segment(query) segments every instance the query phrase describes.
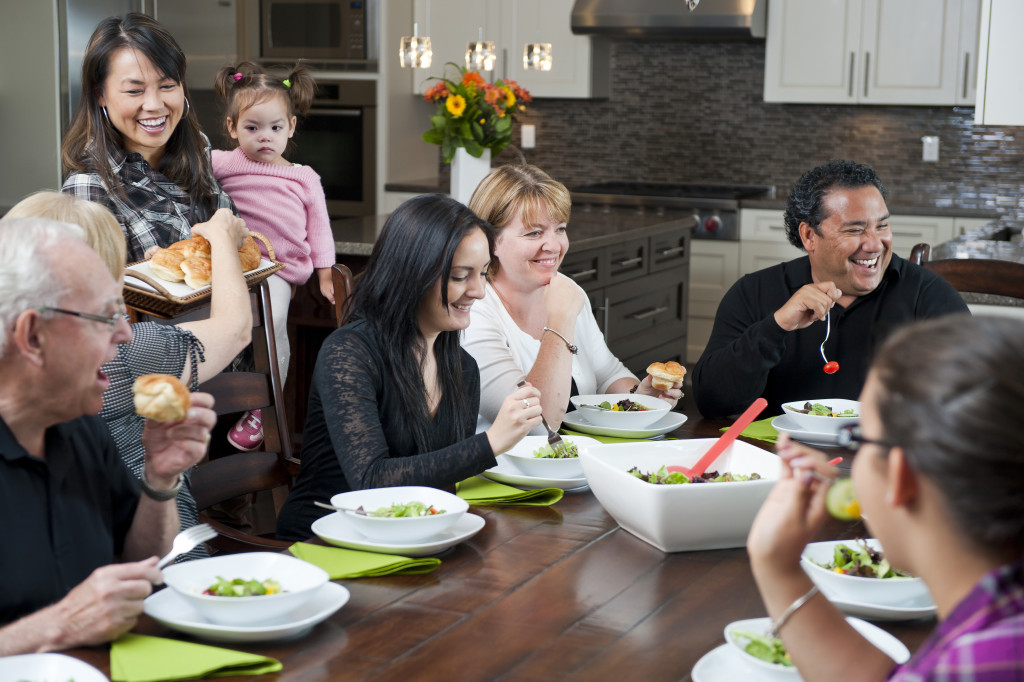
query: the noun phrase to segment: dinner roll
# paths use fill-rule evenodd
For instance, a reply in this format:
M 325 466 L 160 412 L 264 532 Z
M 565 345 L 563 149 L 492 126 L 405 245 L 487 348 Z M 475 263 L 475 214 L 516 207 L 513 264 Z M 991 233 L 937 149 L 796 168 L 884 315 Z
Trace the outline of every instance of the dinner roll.
M 167 248 L 181 252 L 185 258 L 199 256 L 207 259 L 211 258 L 211 247 L 209 241 L 199 235 L 194 235 L 188 239 L 179 241 L 172 244 Z
M 246 236 L 245 242 L 242 248 L 238 252 L 241 265 L 243 272 L 248 272 L 259 267 L 261 260 L 261 251 L 252 236 Z
M 150 268 L 154 275 L 160 278 L 168 281 L 177 282 L 183 281 L 184 274 L 181 268 L 181 263 L 185 258 L 181 251 L 166 249 L 159 249 L 152 257 L 150 261 Z
M 193 257 L 183 260 L 180 267 L 184 274 L 184 280 L 185 284 L 195 289 L 205 286 L 210 285 L 212 280 L 212 264 L 210 259 L 201 257 Z
M 655 362 L 648 366 L 647 372 L 652 378 L 652 387 L 662 391 L 670 389 L 674 383 L 683 381 L 686 371 L 684 367 L 675 361 L 670 361 L 666 363 Z
M 136 379 L 132 387 L 134 404 L 136 413 L 146 418 L 161 422 L 173 422 L 183 420 L 190 405 L 190 393 L 182 382 L 175 376 L 163 374 L 147 374 Z

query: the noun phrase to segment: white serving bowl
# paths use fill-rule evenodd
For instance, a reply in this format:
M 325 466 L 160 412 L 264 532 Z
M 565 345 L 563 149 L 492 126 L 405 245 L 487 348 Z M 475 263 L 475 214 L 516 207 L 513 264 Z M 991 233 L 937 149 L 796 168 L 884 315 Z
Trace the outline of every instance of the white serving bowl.
M 458 496 L 435 488 L 420 486 L 400 486 L 394 487 L 367 489 L 337 494 L 330 499 L 334 506 L 350 509 L 362 508 L 371 511 L 397 504 L 406 504 L 417 501 L 444 511 L 443 513 L 430 516 L 401 518 L 390 518 L 367 516 L 351 512 L 343 512 L 347 521 L 360 533 L 372 540 L 390 544 L 413 543 L 424 541 L 442 532 L 458 521 L 468 509 L 468 503 Z
M 535 451 L 548 445 L 547 436 L 526 436 L 508 451 L 504 453 L 519 471 L 528 476 L 553 479 L 574 479 L 583 477 L 583 472 L 579 457 L 567 458 L 544 458 L 535 456 Z M 578 451 L 585 447 L 601 446 L 600 441 L 589 437 L 563 436 L 563 441 L 576 446 Z
M 633 429 L 644 429 L 663 418 L 669 412 L 670 404 L 656 397 L 637 394 L 621 393 L 619 394 L 597 394 L 572 396 L 570 399 L 582 417 L 592 424 L 606 428 Z M 627 398 L 650 409 L 642 411 L 619 412 L 603 409 L 590 409 L 584 406 L 596 406 L 604 402 L 614 404 Z
M 785 403 L 782 405 L 784 413 L 792 423 L 809 432 L 836 434 L 842 426 L 859 421 L 861 412 L 861 406 L 859 401 L 835 398 L 821 398 L 817 399 L 802 400 Z M 804 407 L 807 402 L 812 404 L 819 403 L 831 407 L 834 412 L 839 413 L 852 408 L 857 416 L 851 417 L 833 417 L 805 414 L 795 411 Z
M 305 604 L 328 580 L 329 576 L 323 569 L 289 555 L 269 552 L 253 552 L 218 556 L 175 564 L 162 569 L 165 583 L 186 600 L 209 622 L 221 625 L 253 625 L 273 622 Z M 215 584 L 219 576 L 229 581 L 237 578 L 261 580 L 272 579 L 279 583 L 283 591 L 278 594 L 241 597 L 231 597 L 204 595 L 203 591 Z
M 802 679 L 797 669 L 767 662 L 747 653 L 745 649 L 748 640 L 736 634 L 743 631 L 759 634 L 767 633 L 770 623 L 770 618 L 756 618 L 732 622 L 725 626 L 724 631 L 725 639 L 749 671 L 755 674 L 757 680 L 776 680 L 786 682 Z M 910 652 L 897 638 L 875 625 L 854 617 L 846 617 L 847 622 L 870 642 L 897 663 L 903 663 L 909 660 Z
M 665 552 L 744 547 L 753 518 L 779 475 L 780 461 L 776 455 L 741 441 L 733 442 L 707 470 L 743 474 L 758 473 L 763 479 L 751 481 L 665 485 L 650 484 L 626 472 L 635 466 L 644 472 L 656 471 L 663 465 L 693 466 L 717 439 L 695 439 L 678 441 L 611 444 L 581 450 L 580 457 L 588 484 L 602 506 L 626 530 Z
M 828 595 L 844 601 L 881 605 L 896 605 L 906 602 L 918 602 L 932 598 L 923 580 L 917 577 L 898 577 L 882 579 L 848 575 L 826 569 L 817 564 L 832 562 L 834 554 L 834 547 L 839 544 L 856 547 L 860 540 L 842 540 L 811 543 L 806 546 L 801 557 L 801 565 L 810 578 Z M 870 538 L 865 540 L 869 547 L 878 550 L 883 549 L 877 539 Z

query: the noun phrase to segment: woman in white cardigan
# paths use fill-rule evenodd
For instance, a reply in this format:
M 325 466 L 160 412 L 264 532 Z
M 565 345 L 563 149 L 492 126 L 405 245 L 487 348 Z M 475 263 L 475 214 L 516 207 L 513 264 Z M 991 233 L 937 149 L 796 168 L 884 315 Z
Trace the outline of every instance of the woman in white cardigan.
M 571 202 L 567 188 L 540 169 L 529 165 L 507 165 L 494 169 L 475 190 L 468 207 L 495 227 L 497 238 L 484 299 L 473 306 L 469 328 L 464 332 L 463 346 L 477 360 L 481 376 L 480 429 L 489 427 L 508 392 L 524 377 L 541 391 L 544 418 L 557 430 L 568 408 L 570 395 L 635 392 L 660 397 L 674 406 L 681 396 L 680 383 L 665 392 L 652 388 L 649 375 L 641 382 L 608 349 L 583 290 L 569 278 L 557 272 L 569 246 L 567 231 Z

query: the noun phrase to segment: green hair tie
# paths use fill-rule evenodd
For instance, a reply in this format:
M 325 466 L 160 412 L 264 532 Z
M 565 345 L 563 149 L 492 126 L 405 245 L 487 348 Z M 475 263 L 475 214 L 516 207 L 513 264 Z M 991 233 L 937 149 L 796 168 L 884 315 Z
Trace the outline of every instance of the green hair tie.
M 286 79 L 282 81 L 283 85 L 287 88 L 290 88 L 291 86 L 292 85 L 290 80 Z

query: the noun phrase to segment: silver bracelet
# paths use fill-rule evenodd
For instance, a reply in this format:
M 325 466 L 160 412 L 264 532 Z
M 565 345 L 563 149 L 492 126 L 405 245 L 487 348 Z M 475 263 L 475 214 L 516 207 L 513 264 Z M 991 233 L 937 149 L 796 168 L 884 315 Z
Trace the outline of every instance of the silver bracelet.
M 779 631 L 784 624 L 804 605 L 819 592 L 818 586 L 814 585 L 809 591 L 797 599 L 782 613 L 778 619 L 771 622 L 769 628 L 769 636 L 776 639 L 779 635 Z
M 574 355 L 578 354 L 578 347 L 570 343 L 562 334 L 555 330 L 546 326 L 542 328 L 544 332 L 551 332 L 555 334 L 562 339 L 570 353 Z
M 184 479 L 183 475 L 179 474 L 177 483 L 174 487 L 164 490 L 153 488 L 148 482 L 145 475 L 145 468 L 143 467 L 140 478 L 140 483 L 142 492 L 151 499 L 161 502 L 171 500 L 177 497 L 182 487 Z

